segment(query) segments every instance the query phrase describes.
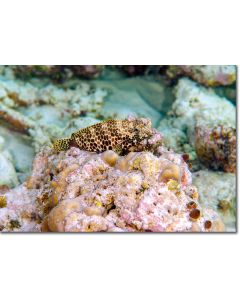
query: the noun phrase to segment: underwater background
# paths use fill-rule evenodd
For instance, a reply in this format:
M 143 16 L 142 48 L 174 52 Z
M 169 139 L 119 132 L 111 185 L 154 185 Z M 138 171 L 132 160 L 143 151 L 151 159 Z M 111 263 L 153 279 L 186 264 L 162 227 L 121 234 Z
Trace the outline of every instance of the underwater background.
M 236 186 L 235 182 L 236 158 L 236 66 L 86 66 L 27 66 L 0 66 L 0 231 L 32 232 L 49 231 L 87 232 L 104 231 L 130 232 L 195 231 L 236 231 Z M 125 119 L 150 119 L 152 128 L 161 134 L 161 146 L 166 147 L 146 156 L 145 151 L 136 151 L 140 156 L 126 158 L 128 165 L 112 153 L 108 153 L 104 156 L 89 156 L 85 153 L 75 151 L 53 155 L 43 151 L 48 151 L 56 140 L 69 137 L 79 130 L 104 121 Z M 75 200 L 81 195 L 93 194 L 99 183 L 108 187 L 101 186 L 101 194 L 93 198 Z M 158 173 L 163 183 L 160 187 L 150 179 Z M 159 188 L 164 195 L 164 201 L 153 193 Z M 134 201 L 143 201 L 141 209 L 136 211 Z M 123 195 L 124 188 L 131 190 L 133 194 Z M 92 177 L 99 182 L 92 186 Z M 110 181 L 109 177 L 116 178 L 117 183 Z M 161 170 L 153 169 L 159 165 L 163 168 Z M 89 190 L 84 191 L 83 187 L 87 184 Z M 101 165 L 103 161 L 111 167 Z M 190 197 L 193 203 L 189 209 Z M 128 178 L 129 171 L 133 177 Z M 81 185 L 81 193 L 77 190 Z M 126 205 L 132 198 L 133 202 Z M 125 172 L 121 178 L 120 172 Z M 187 208 L 181 208 L 187 203 Z M 101 177 L 106 173 L 108 177 Z M 78 176 L 81 171 L 82 177 Z

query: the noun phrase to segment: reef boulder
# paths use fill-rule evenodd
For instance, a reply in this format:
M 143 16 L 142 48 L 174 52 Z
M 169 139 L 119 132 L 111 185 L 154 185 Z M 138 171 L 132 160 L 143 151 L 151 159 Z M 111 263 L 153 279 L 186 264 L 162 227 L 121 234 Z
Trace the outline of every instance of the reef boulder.
M 183 156 L 170 151 L 162 145 L 162 137 L 160 133 L 153 129 L 153 136 L 141 142 L 148 144 L 147 151 L 130 152 L 125 155 L 120 155 L 111 150 L 99 153 L 84 151 L 72 146 L 69 150 L 56 153 L 52 148 L 42 150 L 35 158 L 31 177 L 22 185 L 2 195 L 4 207 L 0 209 L 0 228 L 4 231 L 41 231 L 64 232 L 163 232 L 224 231 L 224 226 L 217 212 L 211 208 L 202 209 L 198 201 L 198 192 L 196 187 L 192 185 L 192 176 Z

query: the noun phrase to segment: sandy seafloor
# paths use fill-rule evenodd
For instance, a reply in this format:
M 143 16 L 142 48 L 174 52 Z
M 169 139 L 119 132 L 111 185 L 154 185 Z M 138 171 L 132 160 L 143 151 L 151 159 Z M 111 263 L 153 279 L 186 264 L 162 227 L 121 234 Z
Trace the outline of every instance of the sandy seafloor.
M 134 76 L 130 76 L 113 67 L 105 68 L 103 72 L 98 78 L 88 79 L 74 77 L 59 83 L 47 78 L 32 77 L 25 79 L 18 79 L 10 68 L 1 66 L 0 71 L 0 184 L 2 195 L 5 189 L 13 189 L 25 181 L 31 175 L 32 162 L 37 152 L 57 138 L 69 136 L 74 131 L 107 119 L 123 119 L 131 116 L 147 118 L 151 119 L 153 127 L 159 130 L 164 136 L 166 145 L 178 153 L 188 153 L 194 183 L 198 189 L 201 206 L 213 208 L 219 213 L 226 227 L 226 231 L 236 231 L 236 189 L 234 172 L 227 172 L 221 168 L 214 168 L 203 163 L 199 160 L 195 150 L 195 137 L 194 129 L 197 124 L 223 124 L 232 128 L 236 127 L 235 111 L 236 107 L 236 88 L 234 79 L 227 84 L 215 86 L 207 86 L 206 82 L 201 82 L 196 78 L 185 74 L 173 79 L 161 74 L 152 72 Z M 229 73 L 236 73 L 235 69 Z

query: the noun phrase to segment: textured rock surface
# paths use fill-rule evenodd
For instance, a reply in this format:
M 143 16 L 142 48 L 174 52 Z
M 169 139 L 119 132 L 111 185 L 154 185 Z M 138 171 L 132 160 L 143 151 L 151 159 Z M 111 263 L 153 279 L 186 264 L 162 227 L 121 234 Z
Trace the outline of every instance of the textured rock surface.
M 181 65 L 177 66 L 169 66 L 167 69 L 166 74 L 171 80 L 179 76 L 188 76 L 199 83 L 208 86 L 222 86 L 229 85 L 233 84 L 236 80 L 237 74 L 236 66 L 232 65 L 233 66 L 227 65 L 195 65 Z
M 222 170 L 226 172 L 235 173 L 236 171 L 236 157 L 237 153 L 236 148 L 236 130 L 232 128 L 221 126 L 212 127 L 202 126 L 197 126 L 195 133 L 195 142 L 196 152 L 200 161 L 205 165 L 210 168 L 217 170 Z
M 207 208 L 211 208 L 218 211 L 222 218 L 226 227 L 227 231 L 236 231 L 236 197 L 236 176 L 233 174 L 221 172 L 217 172 L 205 170 L 202 170 L 197 172 L 193 173 L 193 184 L 197 187 L 199 195 L 199 201 L 202 206 Z
M 65 130 L 69 131 L 72 122 L 82 116 L 96 117 L 103 103 L 103 100 L 106 95 L 105 91 L 98 89 L 93 89 L 86 83 L 80 82 L 72 88 L 66 89 L 53 84 L 48 84 L 45 86 L 41 86 L 18 80 L 11 80 L 0 76 L 0 117 L 13 126 L 15 129 L 31 136 L 36 150 L 39 151 L 42 146 L 47 144 L 50 145 L 53 138 L 64 136 Z
M 0 152 L 0 175 L 1 173 L 0 182 L 0 189 L 5 186 L 11 188 L 15 186 L 19 183 L 15 169 L 13 165 L 11 156 L 6 152 Z
M 236 113 L 235 106 L 225 98 L 216 95 L 212 89 L 207 89 L 188 79 L 184 78 L 179 81 L 175 89 L 175 93 L 176 99 L 173 104 L 171 109 L 168 114 L 160 123 L 159 129 L 165 137 L 164 142 L 165 140 L 166 145 L 178 152 L 188 152 L 192 160 L 196 159 L 195 144 L 196 137 L 195 132 L 195 127 L 205 127 L 206 125 L 211 127 L 218 126 L 223 126 L 226 128 L 235 128 L 236 124 Z
M 113 157 L 111 153 L 98 154 L 87 152 L 74 148 L 56 155 L 48 151 L 42 153 L 35 159 L 32 176 L 24 185 L 12 191 L 6 193 L 7 207 L 0 209 L 0 225 L 4 231 L 14 230 L 18 231 L 31 230 L 53 231 L 66 232 L 95 232 L 99 231 L 118 232 L 135 232 L 150 231 L 154 232 L 171 231 L 224 231 L 224 226 L 217 213 L 213 210 L 208 208 L 203 210 L 198 202 L 198 195 L 197 190 L 191 183 L 191 175 L 186 164 L 181 156 L 169 151 L 162 147 L 158 148 L 158 157 L 149 152 L 130 153 L 126 156 L 120 157 Z M 15 209 L 11 201 L 17 194 L 24 195 L 24 199 L 20 195 L 17 203 L 24 201 L 25 205 L 21 206 L 21 209 Z
M 95 78 L 99 76 L 103 70 L 105 66 L 95 65 L 40 65 L 20 65 L 16 66 L 11 66 L 12 70 L 17 77 L 26 79 L 33 77 L 48 77 L 56 81 L 61 81 L 66 80 L 73 77 L 90 78 Z

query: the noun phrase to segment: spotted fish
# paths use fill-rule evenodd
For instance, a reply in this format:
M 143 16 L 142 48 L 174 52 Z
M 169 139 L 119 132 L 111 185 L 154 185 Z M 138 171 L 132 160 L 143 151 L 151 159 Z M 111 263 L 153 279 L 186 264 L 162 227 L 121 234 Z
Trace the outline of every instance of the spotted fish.
M 77 147 L 82 150 L 99 153 L 108 150 L 113 150 L 119 154 L 124 154 L 128 152 L 131 147 L 137 146 L 143 139 L 150 138 L 153 134 L 152 128 L 150 120 L 142 119 L 135 119 L 131 120 L 125 119 L 127 120 L 108 120 L 88 127 L 80 130 L 72 134 L 70 138 L 59 139 L 55 141 L 53 145 L 53 149 L 58 152 L 66 150 L 73 146 Z

